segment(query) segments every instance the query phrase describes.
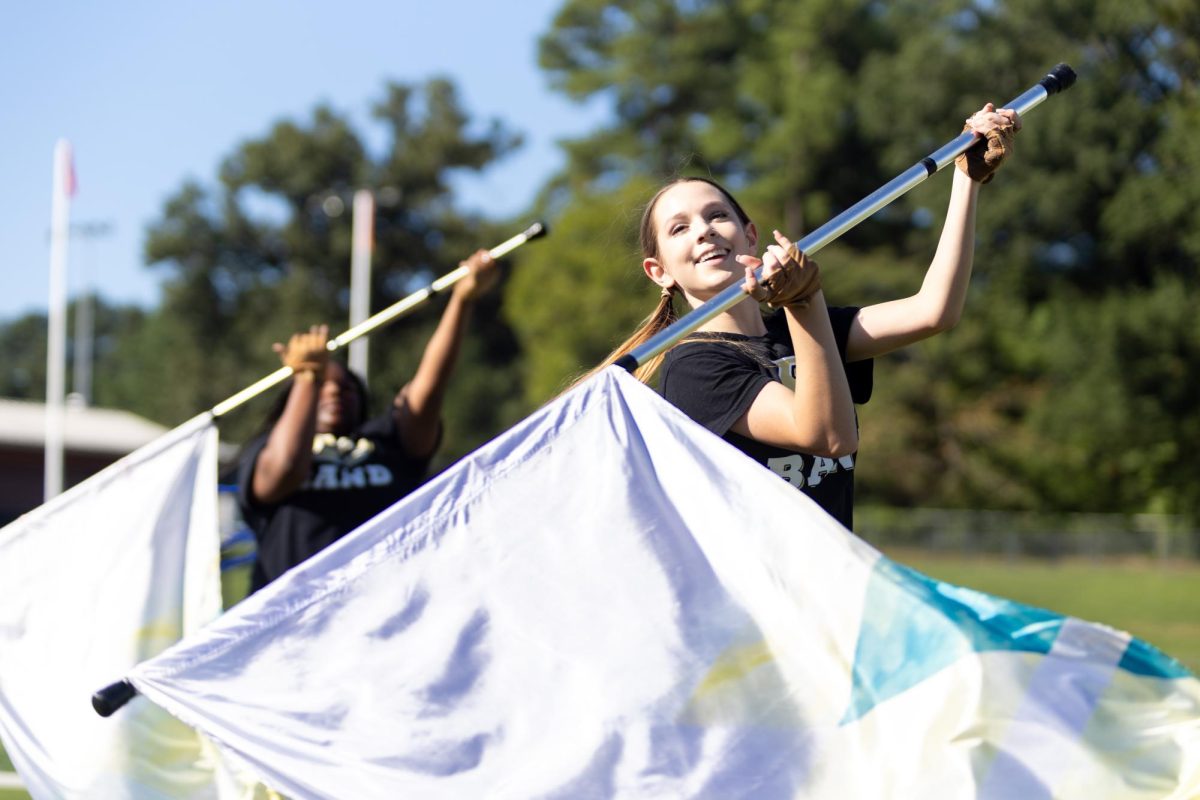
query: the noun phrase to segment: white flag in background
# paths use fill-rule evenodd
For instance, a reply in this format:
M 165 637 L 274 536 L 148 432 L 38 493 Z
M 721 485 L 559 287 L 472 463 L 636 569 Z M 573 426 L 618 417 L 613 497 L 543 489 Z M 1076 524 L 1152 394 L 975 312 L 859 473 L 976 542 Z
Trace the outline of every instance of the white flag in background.
M 92 693 L 221 613 L 219 542 L 216 511 L 216 430 L 211 422 L 198 420 L 149 444 L 0 530 L 0 739 L 33 798 L 187 798 L 216 796 L 212 759 L 196 733 L 145 699 L 136 699 L 111 720 L 99 717 L 89 704 Z
M 1119 632 L 934 581 L 889 561 L 839 526 L 796 490 L 687 419 L 616 367 L 561 398 L 213 623 L 129 674 L 138 691 L 245 757 L 273 788 L 295 798 L 998 798 L 1185 798 L 1200 793 L 1200 684 L 1176 662 Z

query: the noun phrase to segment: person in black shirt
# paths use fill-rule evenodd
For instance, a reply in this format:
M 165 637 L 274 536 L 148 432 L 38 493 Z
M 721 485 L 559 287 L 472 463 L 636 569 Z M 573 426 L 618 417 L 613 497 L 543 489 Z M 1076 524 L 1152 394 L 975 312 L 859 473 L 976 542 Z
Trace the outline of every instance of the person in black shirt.
M 646 382 L 662 367 L 661 392 L 687 414 L 805 492 L 846 527 L 852 527 L 853 469 L 858 440 L 854 404 L 868 401 L 872 386 L 872 358 L 951 328 L 960 319 L 972 266 L 978 186 L 988 181 L 1011 148 L 1012 137 L 1021 124 L 1016 112 L 987 105 L 967 119 L 965 129 L 978 133 L 983 141 L 959 158 L 942 235 L 920 291 L 909 297 L 860 308 L 828 308 L 821 290 L 818 266 L 777 230 L 761 258 L 754 256 L 759 240 L 757 229 L 735 199 L 713 180 L 686 177 L 667 184 L 648 203 L 640 224 L 644 271 L 661 289 L 660 304 L 648 320 L 596 369 L 602 369 L 677 320 L 672 300 L 680 294 L 691 307 L 698 307 L 739 279 L 750 298 L 708 321 L 672 349 L 640 366 L 636 375 Z M 765 318 L 756 301 L 766 301 L 776 311 Z M 761 265 L 762 281 L 755 281 L 753 271 Z
M 286 345 L 274 345 L 284 364 L 295 372 L 264 425 L 265 433 L 247 444 L 238 466 L 238 501 L 244 518 L 255 534 L 258 548 L 251 579 L 251 593 L 354 529 L 419 486 L 441 437 L 440 409 L 474 302 L 496 282 L 498 272 L 486 249 L 468 258 L 469 273 L 455 284 L 447 306 L 412 379 L 397 393 L 389 410 L 367 420 L 367 391 L 362 379 L 329 357 L 327 325 L 294 334 Z
M 757 335 L 723 332 L 699 332 L 668 352 L 662 365 L 660 386 L 663 396 L 709 430 L 717 434 L 800 489 L 846 527 L 852 528 L 853 492 L 853 469 L 857 438 L 856 425 L 844 433 L 842 440 L 823 447 L 819 439 L 806 445 L 802 440 L 794 444 L 773 439 L 765 425 L 758 425 L 758 439 L 752 435 L 748 413 L 763 392 L 787 389 L 796 397 L 795 387 L 807 379 L 814 388 L 821 385 L 813 378 L 804 378 L 804 359 L 797 356 L 786 318 L 795 314 L 786 307 L 764 318 L 765 333 Z M 872 391 L 872 363 L 869 359 L 846 364 L 844 356 L 847 334 L 858 308 L 825 308 L 823 302 L 812 314 L 825 314 L 832 338 L 812 341 L 838 356 L 837 373 L 827 376 L 831 387 L 836 387 L 835 406 L 854 423 L 852 403 L 866 403 Z M 819 415 L 809 410 L 829 401 L 812 397 L 792 404 L 794 415 L 804 415 L 814 427 L 822 423 Z

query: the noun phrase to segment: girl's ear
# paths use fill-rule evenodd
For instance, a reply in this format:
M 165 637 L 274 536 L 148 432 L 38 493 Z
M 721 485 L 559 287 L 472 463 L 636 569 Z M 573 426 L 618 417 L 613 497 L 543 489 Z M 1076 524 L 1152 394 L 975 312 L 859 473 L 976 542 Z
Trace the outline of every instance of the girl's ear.
M 757 244 L 758 236 L 756 227 L 753 222 L 748 222 L 745 229 L 748 241 L 752 250 L 757 251 Z
M 675 282 L 673 278 L 666 272 L 656 258 L 649 257 L 644 259 L 643 264 L 643 268 L 646 275 L 655 283 L 663 288 L 669 288 L 673 286 Z

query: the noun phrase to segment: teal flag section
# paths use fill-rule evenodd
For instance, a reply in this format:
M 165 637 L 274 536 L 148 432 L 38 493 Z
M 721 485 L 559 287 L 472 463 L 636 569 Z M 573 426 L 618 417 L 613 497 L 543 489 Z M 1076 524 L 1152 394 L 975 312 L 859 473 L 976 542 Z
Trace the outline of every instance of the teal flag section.
M 860 718 L 876 705 L 912 687 L 966 655 L 1001 650 L 1048 654 L 1066 618 L 1059 614 L 936 580 L 886 558 L 880 558 L 868 583 L 864 614 L 856 647 L 852 695 L 842 725 Z M 1145 642 L 1131 639 L 1118 667 L 1135 675 L 1171 679 L 1190 677 L 1190 673 L 1182 664 Z
M 856 646 L 852 694 L 842 725 L 860 718 L 881 702 L 902 693 L 966 655 L 978 652 L 1006 650 L 1048 653 L 1065 618 L 1064 616 L 933 579 L 881 556 L 868 583 L 862 622 Z

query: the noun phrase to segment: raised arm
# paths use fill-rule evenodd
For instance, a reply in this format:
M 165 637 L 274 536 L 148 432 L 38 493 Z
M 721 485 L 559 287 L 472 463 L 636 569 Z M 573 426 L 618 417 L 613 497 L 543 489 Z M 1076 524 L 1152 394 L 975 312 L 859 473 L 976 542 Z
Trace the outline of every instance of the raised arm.
M 989 103 L 967 120 L 966 129 L 973 130 L 985 140 L 959 159 L 959 168 L 954 171 L 951 195 L 939 243 L 919 291 L 912 296 L 865 307 L 860 310 L 851 326 L 847 343 L 847 360 L 855 361 L 879 356 L 954 327 L 961 318 L 973 265 L 976 213 L 980 184 L 988 181 L 1011 149 L 1011 137 L 1020 127 L 1020 118 L 1012 109 L 996 109 Z
M 445 392 L 456 363 L 463 338 L 475 301 L 494 286 L 499 276 L 497 266 L 486 250 L 478 250 L 465 263 L 470 273 L 455 284 L 445 310 L 425 349 L 415 375 L 394 398 L 393 409 L 401 441 L 409 455 L 420 458 L 431 455 L 438 442 L 440 418 Z
M 284 365 L 294 369 L 293 383 L 281 415 L 269 434 L 265 445 L 257 456 L 251 486 L 254 501 L 266 504 L 276 504 L 298 489 L 308 477 L 312 459 L 312 444 L 316 426 L 317 409 L 329 356 L 327 346 L 328 326 L 312 326 L 309 332 L 293 334 L 286 346 L 276 342 L 274 347 Z
M 836 458 L 856 452 L 858 444 L 857 426 L 849 387 L 820 284 L 817 264 L 795 248 L 791 242 L 775 231 L 776 245 L 770 246 L 764 255 L 765 265 L 762 292 L 752 273 L 758 259 L 738 258 L 747 267 L 745 288 L 752 296 L 783 307 L 795 354 L 795 388 L 790 388 L 777 381 L 764 386 L 747 412 L 733 424 L 732 431 L 768 444 L 817 455 Z

